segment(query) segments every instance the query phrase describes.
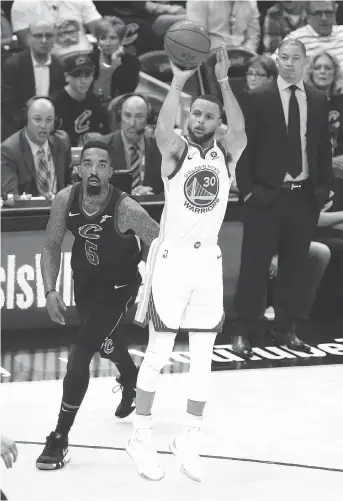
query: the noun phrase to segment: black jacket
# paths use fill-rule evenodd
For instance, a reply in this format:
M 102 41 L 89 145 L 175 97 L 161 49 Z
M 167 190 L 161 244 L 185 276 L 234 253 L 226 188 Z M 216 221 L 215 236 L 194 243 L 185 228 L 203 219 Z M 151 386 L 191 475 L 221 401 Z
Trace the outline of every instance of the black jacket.
M 247 203 L 260 204 L 265 204 L 271 201 L 278 193 L 285 176 L 290 161 L 287 130 L 280 95 L 276 80 L 270 84 L 251 91 L 244 101 L 243 110 L 245 116 L 248 144 L 237 163 L 236 172 L 237 186 L 243 198 L 252 191 L 252 196 Z M 332 154 L 328 122 L 329 109 L 326 97 L 322 92 L 305 84 L 305 90 L 307 98 L 307 155 L 310 178 L 312 182 L 313 191 L 319 204 L 323 206 L 333 186 Z

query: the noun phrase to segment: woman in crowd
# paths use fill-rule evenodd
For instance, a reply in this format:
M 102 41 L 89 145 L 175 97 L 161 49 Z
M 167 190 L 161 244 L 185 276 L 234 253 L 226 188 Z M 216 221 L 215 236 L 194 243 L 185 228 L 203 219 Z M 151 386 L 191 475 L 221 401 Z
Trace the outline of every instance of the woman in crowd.
M 134 92 L 138 84 L 140 67 L 140 62 L 137 56 L 125 52 L 122 42 L 126 33 L 126 27 L 124 23 L 120 18 L 113 16 L 105 16 L 97 25 L 95 32 L 98 41 L 98 45 L 92 53 L 92 57 L 95 67 L 94 82 L 93 89 L 95 93 L 103 103 L 108 104 L 115 97 L 124 94 Z
M 333 149 L 333 165 L 339 167 L 343 168 L 343 81 L 343 76 L 338 62 L 336 58 L 325 51 L 321 51 L 310 60 L 307 71 L 306 80 L 309 84 L 313 85 L 325 93 L 329 101 L 330 111 L 329 118 L 330 124 L 331 138 Z
M 277 78 L 278 72 L 276 65 L 274 61 L 271 57 L 264 55 L 260 56 L 258 55 L 251 58 L 248 65 L 246 77 L 246 82 L 248 91 L 253 90 L 263 85 L 270 83 Z

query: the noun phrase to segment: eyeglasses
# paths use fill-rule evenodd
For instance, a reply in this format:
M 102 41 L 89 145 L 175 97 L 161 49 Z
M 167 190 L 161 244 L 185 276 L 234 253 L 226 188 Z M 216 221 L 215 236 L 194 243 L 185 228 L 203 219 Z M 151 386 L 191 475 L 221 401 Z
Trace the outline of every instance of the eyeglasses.
M 320 18 L 324 16 L 328 18 L 331 18 L 335 16 L 335 11 L 327 10 L 317 10 L 319 11 L 311 12 L 310 15 L 316 16 L 314 17 Z
M 267 73 L 262 72 L 258 71 L 249 70 L 247 73 L 247 76 L 254 76 L 258 78 L 268 77 Z
M 55 35 L 51 33 L 46 33 L 32 34 L 31 32 L 31 36 L 37 40 L 43 40 L 44 36 L 47 40 L 51 40 Z

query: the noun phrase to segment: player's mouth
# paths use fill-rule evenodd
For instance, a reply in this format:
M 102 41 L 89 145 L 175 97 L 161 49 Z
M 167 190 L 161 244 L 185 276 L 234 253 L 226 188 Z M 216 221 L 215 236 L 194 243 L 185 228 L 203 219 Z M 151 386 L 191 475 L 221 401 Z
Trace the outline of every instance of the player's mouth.
M 205 129 L 202 127 L 195 127 L 194 130 L 198 132 L 204 132 Z
M 89 184 L 93 186 L 96 186 L 100 184 L 100 183 L 99 179 L 94 178 L 90 178 L 88 181 L 88 185 Z

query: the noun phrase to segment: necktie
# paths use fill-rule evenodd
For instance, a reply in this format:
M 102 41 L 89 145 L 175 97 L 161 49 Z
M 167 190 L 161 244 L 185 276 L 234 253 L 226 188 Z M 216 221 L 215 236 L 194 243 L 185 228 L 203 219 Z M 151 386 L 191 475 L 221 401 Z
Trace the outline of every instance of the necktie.
M 37 188 L 41 195 L 45 196 L 49 194 L 50 190 L 50 172 L 48 166 L 44 149 L 39 149 L 37 153 L 38 161 L 38 168 L 36 172 Z
M 132 174 L 132 189 L 133 189 L 137 187 L 142 184 L 141 181 L 141 161 L 139 151 L 139 147 L 136 145 L 132 145 L 130 148 L 130 171 Z
M 298 88 L 296 85 L 292 85 L 288 88 L 291 90 L 291 94 L 289 104 L 288 127 L 288 132 L 290 152 L 290 164 L 288 170 L 289 174 L 294 178 L 298 176 L 302 171 L 302 149 L 301 145 L 300 124 L 300 115 L 298 101 L 296 97 L 295 93 Z

